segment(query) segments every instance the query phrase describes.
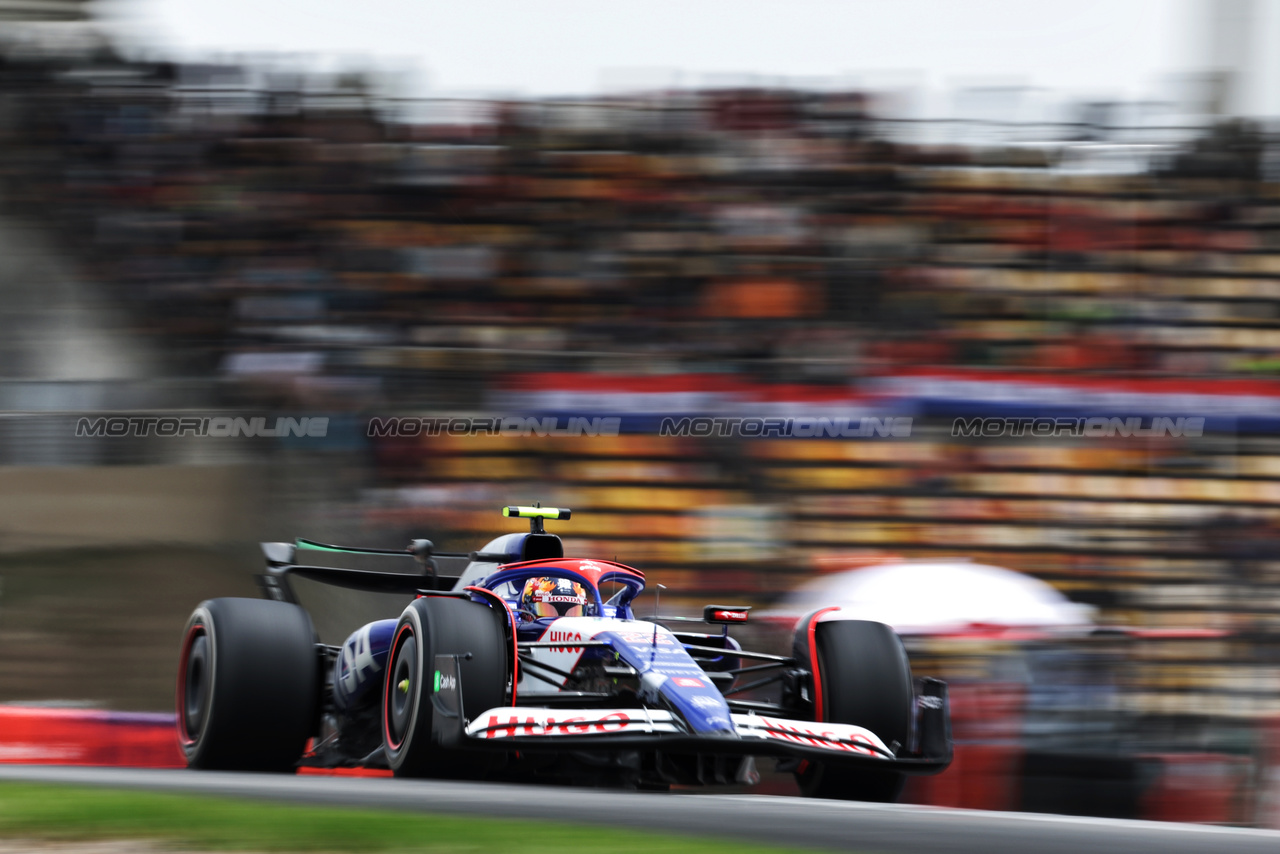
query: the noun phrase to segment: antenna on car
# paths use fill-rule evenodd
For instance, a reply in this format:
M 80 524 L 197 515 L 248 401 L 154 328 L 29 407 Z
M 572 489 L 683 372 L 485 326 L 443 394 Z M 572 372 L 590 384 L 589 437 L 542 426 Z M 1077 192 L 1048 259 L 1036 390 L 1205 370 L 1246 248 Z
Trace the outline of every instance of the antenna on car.
M 544 519 L 567 520 L 571 518 L 571 510 L 567 508 L 542 508 L 539 501 L 533 506 L 507 506 L 503 508 L 503 516 L 511 518 L 530 518 L 530 534 L 545 534 Z

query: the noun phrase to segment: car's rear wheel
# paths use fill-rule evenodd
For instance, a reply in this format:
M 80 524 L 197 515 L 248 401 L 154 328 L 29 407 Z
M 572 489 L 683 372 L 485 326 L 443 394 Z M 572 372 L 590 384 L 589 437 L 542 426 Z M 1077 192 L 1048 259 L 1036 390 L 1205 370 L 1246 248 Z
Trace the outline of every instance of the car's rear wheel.
M 906 652 L 899 637 L 885 623 L 857 620 L 818 621 L 819 611 L 799 621 L 793 643 L 793 655 L 814 674 L 810 688 L 816 721 L 857 725 L 873 732 L 887 745 L 908 743 L 914 699 L 912 674 Z M 795 776 L 804 796 L 882 802 L 896 802 L 906 780 L 901 772 L 826 762 L 804 761 Z
M 182 640 L 177 685 L 176 709 L 179 743 L 189 767 L 208 769 L 285 772 L 293 770 L 315 728 L 319 699 L 320 667 L 312 624 L 306 612 L 296 605 L 268 600 L 221 598 L 202 602 L 189 618 Z
M 383 696 L 382 717 L 383 745 L 388 764 L 396 776 L 411 777 L 423 776 L 481 778 L 493 768 L 492 755 L 441 746 L 432 731 L 436 711 L 430 699 L 441 687 L 437 678 L 436 656 L 456 656 L 463 715 L 473 716 L 504 703 L 508 681 L 505 622 L 506 616 L 485 605 L 457 598 L 428 596 L 414 600 L 405 610 L 396 627 L 389 653 Z

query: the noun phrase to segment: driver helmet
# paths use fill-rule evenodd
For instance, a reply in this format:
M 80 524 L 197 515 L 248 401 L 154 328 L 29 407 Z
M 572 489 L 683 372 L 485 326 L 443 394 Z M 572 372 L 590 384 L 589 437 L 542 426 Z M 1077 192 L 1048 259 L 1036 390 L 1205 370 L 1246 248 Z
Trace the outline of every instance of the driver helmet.
M 584 615 L 587 602 L 586 590 L 583 585 L 566 578 L 546 577 L 535 577 L 527 580 L 522 591 L 520 602 L 522 610 L 530 612 L 538 617 L 575 617 Z

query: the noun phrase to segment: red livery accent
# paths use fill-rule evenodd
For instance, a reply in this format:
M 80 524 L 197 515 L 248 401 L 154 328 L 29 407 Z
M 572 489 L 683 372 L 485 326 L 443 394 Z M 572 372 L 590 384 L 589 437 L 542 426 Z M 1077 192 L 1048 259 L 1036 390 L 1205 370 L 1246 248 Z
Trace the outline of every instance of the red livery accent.
M 635 720 L 627 712 L 615 711 L 604 715 L 597 720 L 589 721 L 582 716 L 569 717 L 559 721 L 549 716 L 544 723 L 540 723 L 534 716 L 526 716 L 523 721 L 518 716 L 513 715 L 502 721 L 497 715 L 488 715 L 483 738 L 490 739 L 500 737 L 500 732 L 507 737 L 541 735 L 549 735 L 558 732 L 562 734 L 579 734 L 591 732 L 603 733 L 620 731 Z
M 815 643 L 817 621 L 823 614 L 840 609 L 833 606 L 818 610 L 811 616 L 807 629 L 807 635 L 813 686 L 813 695 L 814 716 L 816 721 L 823 722 L 823 694 L 819 669 L 818 653 Z
M 703 610 L 703 621 L 710 623 L 731 624 L 747 622 L 749 618 L 750 606 L 730 606 L 711 604 L 705 606 Z
M 644 581 L 644 574 L 639 570 L 610 560 L 578 558 L 550 558 L 505 564 L 501 566 L 502 570 L 529 568 L 541 566 L 557 567 L 572 570 L 587 578 L 594 586 L 599 587 L 601 575 L 616 574 L 629 575 L 639 580 Z
M 399 749 L 403 743 L 403 739 L 397 742 L 392 734 L 388 717 L 388 711 L 391 707 L 391 700 L 392 680 L 389 673 L 384 679 L 384 687 L 383 710 L 381 716 L 386 743 L 393 749 Z M 394 660 L 400 645 L 401 636 L 408 632 L 412 641 L 413 627 L 408 623 L 404 623 L 398 630 L 389 649 L 387 661 L 389 667 Z
M 583 648 L 571 645 L 574 642 L 582 642 L 583 639 L 580 633 L 551 629 L 542 636 L 541 640 L 549 642 L 566 642 L 566 646 L 552 648 L 552 652 L 571 653 L 581 653 Z

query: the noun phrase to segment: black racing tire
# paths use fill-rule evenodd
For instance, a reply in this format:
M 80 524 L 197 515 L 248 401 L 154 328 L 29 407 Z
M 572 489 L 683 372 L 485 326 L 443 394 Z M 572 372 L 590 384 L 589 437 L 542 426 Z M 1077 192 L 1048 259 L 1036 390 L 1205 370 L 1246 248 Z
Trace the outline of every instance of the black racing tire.
M 884 623 L 860 620 L 815 621 L 820 612 L 812 612 L 798 623 L 793 642 L 793 656 L 812 672 L 816 666 L 819 677 L 821 698 L 810 684 L 816 720 L 860 726 L 872 731 L 888 746 L 895 741 L 904 746 L 908 744 L 914 704 L 913 678 L 905 648 L 896 633 Z M 900 772 L 806 760 L 795 774 L 802 793 L 809 797 L 894 803 L 901 793 L 906 777 Z
M 505 616 L 489 606 L 459 598 L 429 596 L 415 599 L 404 611 L 393 634 L 384 683 L 381 722 L 383 745 L 388 765 L 397 777 L 432 777 L 481 779 L 491 772 L 495 763 L 493 755 L 483 752 L 444 748 L 433 738 L 433 664 L 437 655 L 471 655 L 458 661 L 464 715 L 473 716 L 504 704 L 508 682 L 508 660 Z
M 220 598 L 201 602 L 188 620 L 181 647 L 176 702 L 178 741 L 188 764 L 191 768 L 267 772 L 292 772 L 317 726 L 321 680 L 314 628 L 306 611 L 295 604 L 260 599 Z

